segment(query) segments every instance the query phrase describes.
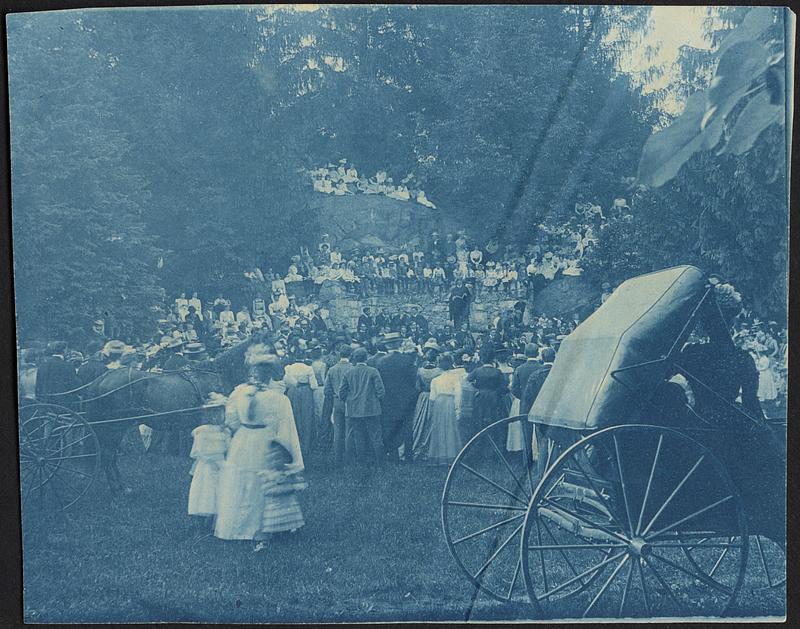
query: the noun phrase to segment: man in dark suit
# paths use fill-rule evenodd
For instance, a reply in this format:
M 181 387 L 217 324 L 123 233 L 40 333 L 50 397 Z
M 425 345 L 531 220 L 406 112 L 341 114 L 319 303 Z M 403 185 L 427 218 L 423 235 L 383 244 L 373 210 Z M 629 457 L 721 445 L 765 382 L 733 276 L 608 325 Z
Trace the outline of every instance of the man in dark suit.
M 541 366 L 537 369 L 532 371 L 524 388 L 521 400 L 521 411 L 523 408 L 530 410 L 543 385 L 546 378 L 549 373 L 555 358 L 555 351 L 550 347 L 544 347 L 541 351 Z
M 102 354 L 103 344 L 98 340 L 92 340 L 87 344 L 86 353 L 88 357 L 77 370 L 77 375 L 80 385 L 88 384 L 96 379 L 107 371 L 105 356 Z
M 346 428 L 345 403 L 339 396 L 339 391 L 345 376 L 353 366 L 350 360 L 352 348 L 343 342 L 338 349 L 339 360 L 328 369 L 325 376 L 324 389 L 324 400 L 322 414 L 322 419 L 327 422 L 332 413 L 333 433 L 333 456 L 335 466 L 339 467 L 344 463 L 346 454 L 353 455 L 348 450 L 346 439 Z M 353 444 L 349 444 L 351 450 Z
M 374 318 L 373 333 L 380 333 L 384 327 L 389 326 L 389 320 L 383 312 L 379 312 Z
M 522 403 L 524 392 L 531 375 L 532 374 L 544 368 L 541 362 L 538 358 L 539 354 L 539 349 L 537 345 L 533 343 L 527 343 L 524 350 L 526 361 L 517 367 L 514 372 L 512 377 L 511 390 L 513 396 L 521 401 L 520 406 L 520 414 L 527 414 L 531 406 L 526 406 Z
M 382 428 L 384 444 L 386 452 L 392 460 L 399 460 L 398 447 L 404 444 L 404 455 L 409 461 L 412 447 L 412 417 L 418 393 L 416 389 L 416 347 L 412 341 L 405 342 L 398 337 L 384 342 L 390 351 L 376 362 L 375 367 L 380 372 L 383 382 L 388 384 L 387 394 L 383 401 Z
M 366 363 L 368 366 L 375 367 L 382 358 L 387 355 L 386 346 L 384 343 L 384 339 L 388 337 L 397 336 L 399 339 L 399 334 L 395 333 L 387 333 L 387 334 L 377 338 L 374 344 L 376 351 L 376 353 L 368 357 Z
M 363 327 L 369 335 L 374 333 L 375 321 L 375 317 L 372 315 L 369 307 L 364 307 L 361 314 L 358 319 L 357 326 L 359 328 Z
M 49 344 L 47 348 L 49 356 L 44 359 L 38 369 L 35 390 L 37 400 L 59 404 L 66 404 L 77 401 L 77 394 L 66 396 L 54 395 L 75 389 L 80 386 L 75 369 L 64 359 L 67 348 L 66 342 L 58 341 Z
M 179 339 L 173 339 L 168 346 L 168 349 L 170 353 L 169 357 L 165 360 L 163 367 L 163 371 L 176 371 L 188 366 L 189 362 L 182 352 L 183 344 Z
M 384 451 L 381 430 L 381 402 L 385 394 L 384 384 L 378 371 L 374 368 L 366 365 L 367 353 L 364 348 L 357 348 L 351 356 L 352 367 L 345 373 L 339 388 L 338 395 L 345 408 L 346 438 L 352 439 L 356 454 L 356 461 L 362 469 L 374 461 L 374 465 L 382 466 L 384 462 Z

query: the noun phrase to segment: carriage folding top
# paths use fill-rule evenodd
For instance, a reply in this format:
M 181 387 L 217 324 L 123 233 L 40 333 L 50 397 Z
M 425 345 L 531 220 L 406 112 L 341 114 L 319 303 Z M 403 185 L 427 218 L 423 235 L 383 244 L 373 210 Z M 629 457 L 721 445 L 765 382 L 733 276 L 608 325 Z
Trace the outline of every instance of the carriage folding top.
M 620 285 L 600 308 L 577 327 L 562 343 L 553 366 L 529 413 L 529 419 L 536 423 L 580 430 L 596 430 L 611 424 L 630 423 L 640 419 L 636 415 L 640 406 L 632 402 L 633 389 L 654 389 L 664 371 L 657 369 L 640 369 L 627 371 L 625 380 L 621 377 L 622 371 L 634 366 L 657 366 L 665 356 L 674 350 L 678 339 L 687 331 L 687 324 L 703 302 L 708 292 L 707 278 L 698 268 L 688 265 L 671 268 L 629 279 Z

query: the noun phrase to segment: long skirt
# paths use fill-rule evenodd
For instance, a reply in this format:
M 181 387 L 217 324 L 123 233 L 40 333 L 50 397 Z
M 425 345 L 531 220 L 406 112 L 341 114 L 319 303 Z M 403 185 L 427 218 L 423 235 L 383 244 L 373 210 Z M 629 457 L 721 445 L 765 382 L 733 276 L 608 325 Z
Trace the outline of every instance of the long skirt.
M 522 420 L 521 420 L 508 424 L 506 447 L 507 451 L 522 451 L 524 446 L 523 445 L 524 436 L 522 424 Z M 520 399 L 514 398 L 510 409 L 509 416 L 512 417 L 520 414 Z
M 768 368 L 759 372 L 759 377 L 757 395 L 760 401 L 769 400 L 774 400 L 777 396 L 777 389 L 776 387 L 772 369 Z
M 305 524 L 301 509 L 295 492 L 270 496 L 266 497 L 261 532 L 266 533 L 273 533 L 296 530 Z
M 308 384 L 298 384 L 300 385 L 288 387 L 286 394 L 291 403 L 301 448 L 304 457 L 311 453 L 316 437 L 316 428 L 314 406 L 313 392 Z
M 412 432 L 412 456 L 413 460 L 422 460 L 427 458 L 432 426 L 431 421 L 431 404 L 429 398 L 429 392 L 423 391 L 419 395 L 415 409 Z
M 475 398 L 473 414 L 473 433 L 467 437 L 471 437 L 485 427 L 494 422 L 506 416 L 506 412 L 504 406 L 501 394 L 497 391 L 488 389 L 482 390 L 478 389 Z
M 455 458 L 463 447 L 463 441 L 459 430 L 455 407 L 455 397 L 451 395 L 438 395 L 431 404 L 430 417 L 431 428 L 427 459 L 429 463 L 437 465 L 450 464 Z
M 321 386 L 313 390 L 314 416 L 316 439 L 315 447 L 318 451 L 326 453 L 330 451 L 332 445 L 333 431 L 333 425 L 329 418 L 324 421 L 322 416 L 325 398 L 324 394 L 324 390 Z
M 214 535 L 222 539 L 254 539 L 261 530 L 265 503 L 263 483 L 258 473 L 266 469 L 267 452 L 272 430 L 242 427 L 233 435 L 226 459 L 222 467 L 217 488 L 217 516 Z

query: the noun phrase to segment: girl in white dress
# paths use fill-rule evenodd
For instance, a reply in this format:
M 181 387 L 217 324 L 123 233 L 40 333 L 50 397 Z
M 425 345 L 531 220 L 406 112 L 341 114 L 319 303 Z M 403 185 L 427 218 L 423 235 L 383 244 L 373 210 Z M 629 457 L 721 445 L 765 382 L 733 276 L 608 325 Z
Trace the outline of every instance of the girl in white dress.
M 769 357 L 763 353 L 761 349 L 757 347 L 756 352 L 756 365 L 759 375 L 759 381 L 757 395 L 760 401 L 771 401 L 777 399 L 777 390 Z
M 261 472 L 268 470 L 268 452 L 272 441 L 276 441 L 291 454 L 292 463 L 286 467 L 285 472 L 300 472 L 305 468 L 290 402 L 284 393 L 283 370 L 276 356 L 267 354 L 265 346 L 258 344 L 249 348 L 246 363 L 252 367 L 253 379 L 235 388 L 226 405 L 226 426 L 233 435 L 225 462 L 222 467 L 218 488 L 217 513 L 215 536 L 222 539 L 256 539 L 262 529 L 265 501 Z
M 188 514 L 199 516 L 212 516 L 216 514 L 216 502 L 220 468 L 224 460 L 229 441 L 229 435 L 220 425 L 209 423 L 196 427 L 192 432 L 193 444 L 190 456 L 194 461 L 190 473 L 192 477 L 189 494 L 188 505 Z

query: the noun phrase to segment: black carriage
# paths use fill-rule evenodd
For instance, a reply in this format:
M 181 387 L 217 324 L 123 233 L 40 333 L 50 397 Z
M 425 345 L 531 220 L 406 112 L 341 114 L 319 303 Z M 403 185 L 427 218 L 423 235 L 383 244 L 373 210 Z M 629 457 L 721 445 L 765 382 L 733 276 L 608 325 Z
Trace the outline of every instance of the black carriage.
M 47 396 L 47 401 L 27 399 L 20 402 L 18 417 L 19 432 L 20 486 L 23 507 L 38 497 L 38 503 L 49 509 L 65 510 L 76 504 L 87 492 L 101 473 L 108 443 L 103 437 L 108 431 L 129 430 L 143 423 L 156 428 L 164 419 L 180 426 L 194 426 L 203 422 L 206 415 L 224 413 L 224 405 L 210 404 L 170 409 L 156 412 L 138 404 L 133 393 L 134 385 L 146 379 L 158 378 L 160 374 L 145 374 L 125 367 L 129 375 L 128 380 L 120 386 L 97 395 L 88 394 L 93 385 L 107 375 L 100 376 L 96 381 L 69 392 Z M 106 417 L 91 406 L 110 397 L 115 395 L 124 402 Z M 139 379 L 132 379 L 131 374 L 136 374 Z
M 734 346 L 713 285 L 697 267 L 681 266 L 629 279 L 563 341 L 555 362 L 528 416 L 506 418 L 484 428 L 469 441 L 450 468 L 442 499 L 442 520 L 446 541 L 460 569 L 476 587 L 497 600 L 528 599 L 538 617 L 699 617 L 724 615 L 743 587 L 776 587 L 785 582 L 785 435 L 756 411 L 744 355 Z M 509 427 L 523 433 L 521 452 L 508 452 Z

